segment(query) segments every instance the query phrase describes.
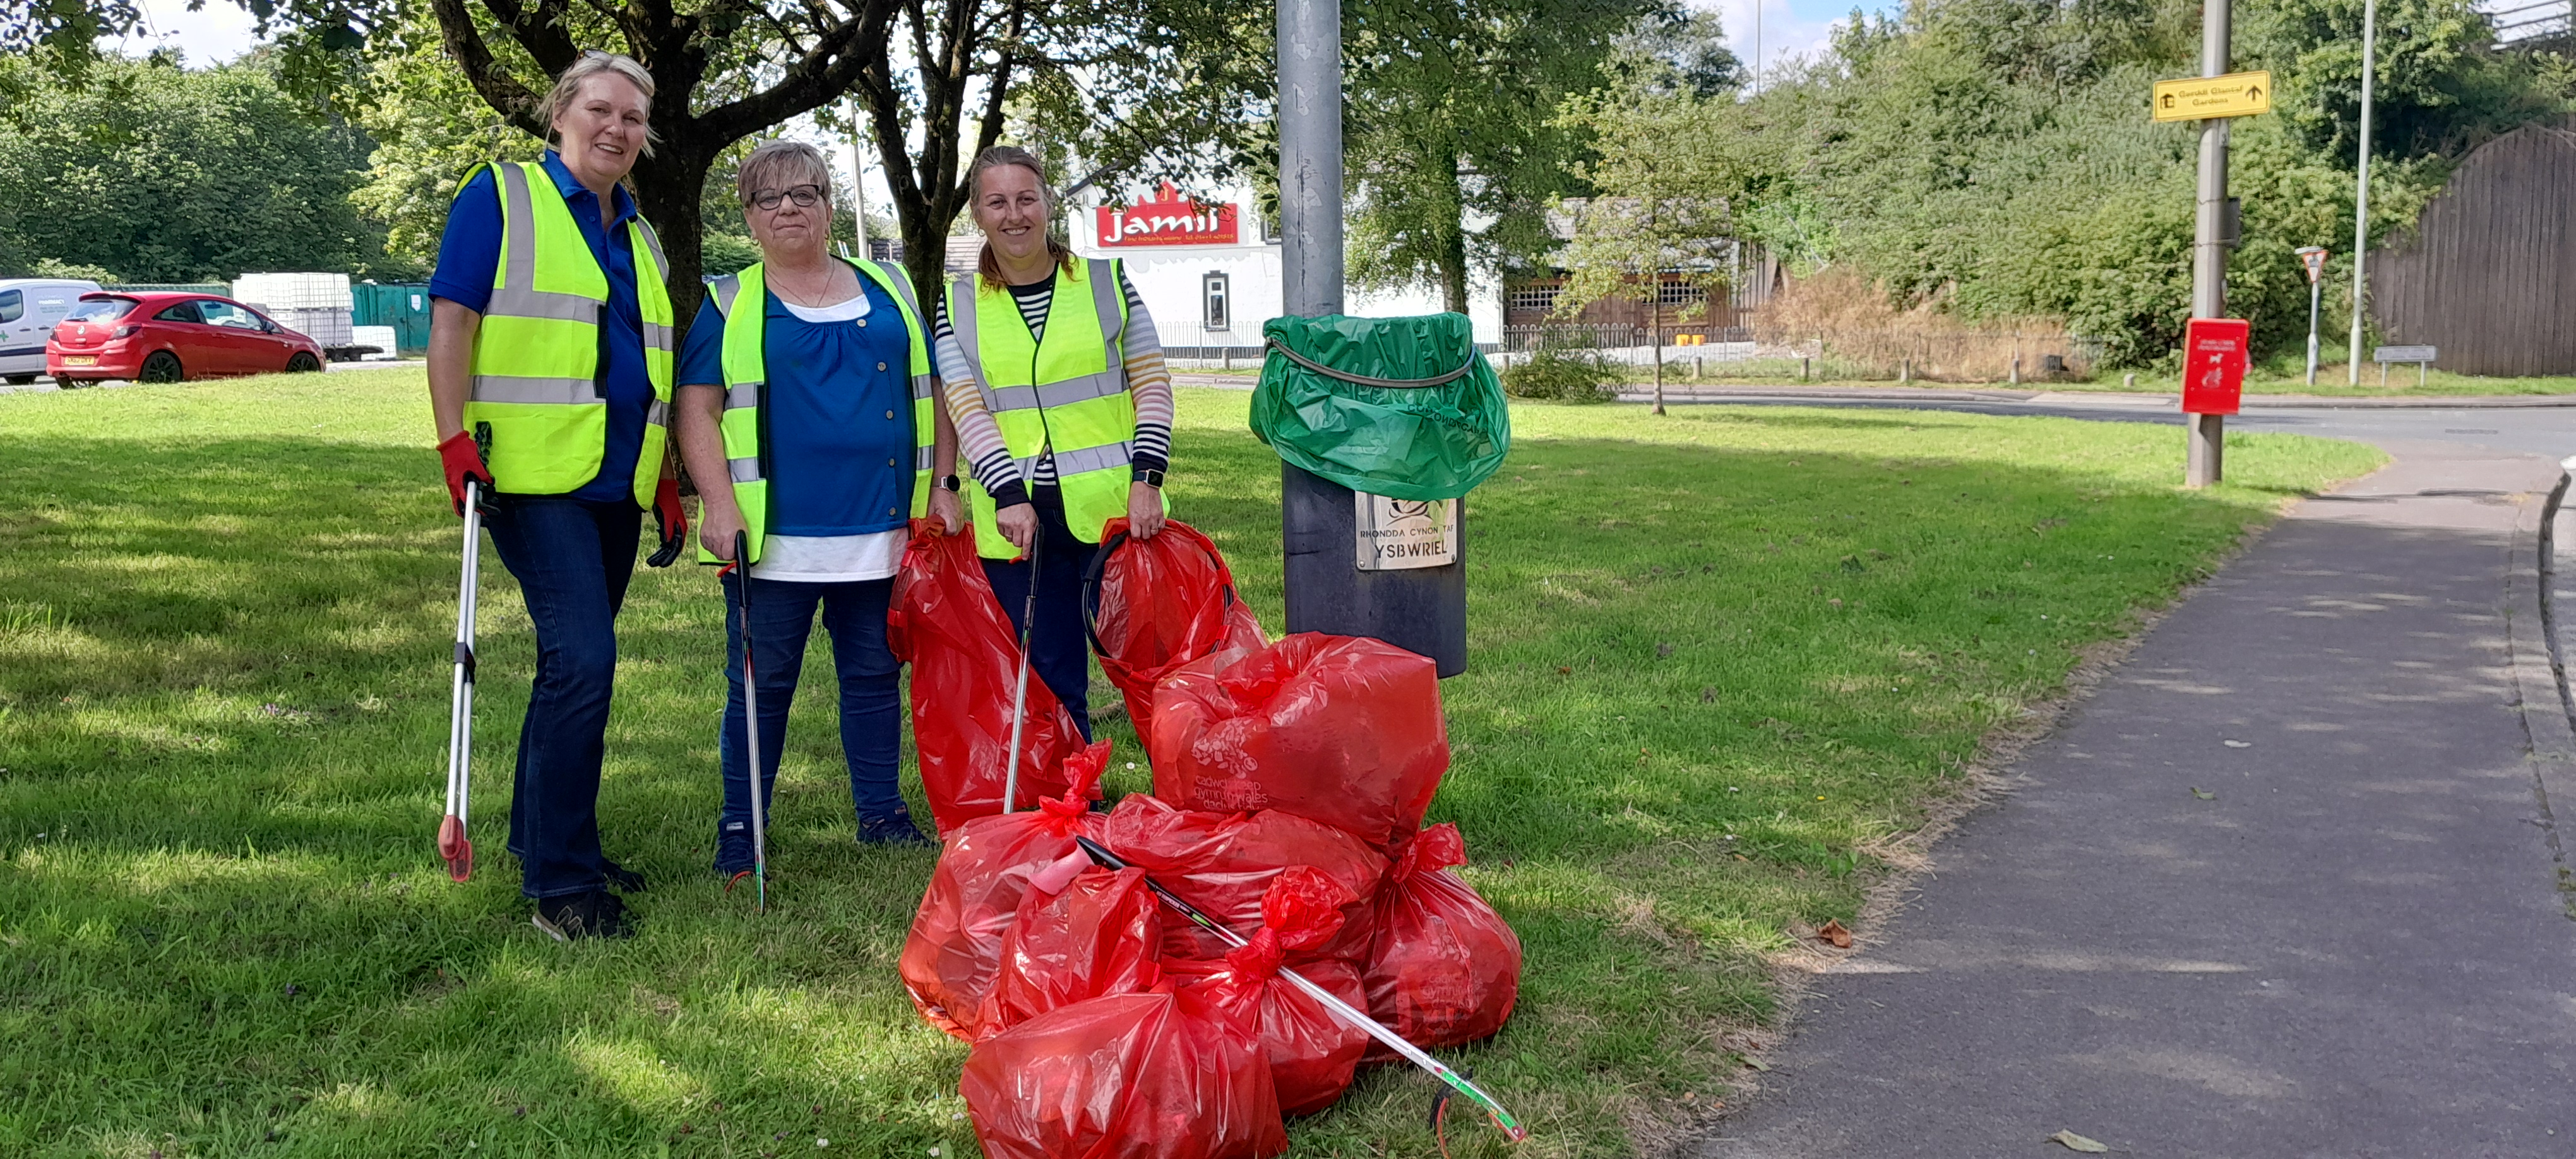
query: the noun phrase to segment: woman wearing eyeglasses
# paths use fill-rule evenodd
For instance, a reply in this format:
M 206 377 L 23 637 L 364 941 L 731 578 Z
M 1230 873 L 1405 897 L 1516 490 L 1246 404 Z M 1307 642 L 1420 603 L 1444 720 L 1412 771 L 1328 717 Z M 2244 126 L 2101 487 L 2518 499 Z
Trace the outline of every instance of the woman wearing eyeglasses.
M 900 731 L 898 667 L 885 639 L 888 601 L 912 516 L 926 508 L 927 480 L 918 469 L 932 438 L 930 350 L 910 282 L 901 267 L 829 256 L 829 171 L 819 151 L 800 142 L 770 141 L 755 148 L 739 169 L 736 192 L 762 261 L 714 284 L 686 337 L 678 375 L 677 430 L 682 456 L 702 495 L 701 561 L 734 561 L 738 533 L 748 540 L 748 559 L 726 573 L 729 696 L 720 731 L 724 792 L 714 864 L 729 879 L 751 870 L 751 770 L 745 767 L 742 650 L 747 639 L 759 682 L 759 789 L 766 809 L 809 634 L 817 614 L 831 637 L 841 704 L 841 738 L 863 844 L 924 844 L 897 789 Z

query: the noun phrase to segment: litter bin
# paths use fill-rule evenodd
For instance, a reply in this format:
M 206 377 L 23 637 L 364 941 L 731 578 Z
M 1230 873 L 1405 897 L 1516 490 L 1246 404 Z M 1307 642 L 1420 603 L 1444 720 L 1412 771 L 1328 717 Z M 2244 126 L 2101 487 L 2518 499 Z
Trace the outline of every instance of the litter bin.
M 1281 457 L 1287 630 L 1375 637 L 1433 659 L 1442 678 L 1466 669 L 1464 495 L 1498 470 L 1509 448 L 1509 416 L 1498 378 L 1480 351 L 1464 314 L 1382 319 L 1339 316 L 1274 318 L 1263 327 L 1268 353 L 1250 408 L 1250 428 Z

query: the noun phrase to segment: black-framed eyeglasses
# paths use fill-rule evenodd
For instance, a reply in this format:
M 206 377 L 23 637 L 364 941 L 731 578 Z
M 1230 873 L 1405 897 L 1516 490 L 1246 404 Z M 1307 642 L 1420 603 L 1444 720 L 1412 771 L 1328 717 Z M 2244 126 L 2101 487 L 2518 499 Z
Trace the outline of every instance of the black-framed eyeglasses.
M 765 189 L 752 192 L 746 203 L 765 211 L 775 210 L 782 200 L 792 200 L 798 208 L 811 208 L 824 198 L 824 193 L 819 185 L 807 184 L 785 190 Z

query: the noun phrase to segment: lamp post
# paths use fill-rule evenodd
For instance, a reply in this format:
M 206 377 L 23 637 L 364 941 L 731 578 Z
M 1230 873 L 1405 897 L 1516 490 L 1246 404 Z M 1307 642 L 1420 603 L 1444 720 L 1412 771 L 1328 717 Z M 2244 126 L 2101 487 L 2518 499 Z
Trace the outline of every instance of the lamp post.
M 2367 212 L 2375 72 L 2375 28 L 2376 0 L 2365 0 L 2365 14 L 2357 170 L 2354 242 L 2354 271 L 2348 359 L 2348 384 L 2359 386 L 2359 367 L 2362 363 L 2366 276 Z
M 2295 252 L 2302 260 L 2311 288 L 2311 313 L 2307 344 L 2306 385 L 2315 386 L 2319 360 L 2319 321 L 2321 297 L 2321 276 L 2329 252 L 2322 246 L 2299 247 Z
M 2222 117 L 2202 120 L 2200 147 L 2193 273 L 2192 318 L 2225 318 L 2225 275 L 2228 244 L 2228 120 Z M 2220 414 L 2190 414 L 2185 486 L 2195 488 L 2217 484 L 2223 477 L 2224 415 Z M 2202 76 L 2217 77 L 2228 73 L 2231 20 L 2230 0 L 2204 0 L 2203 15 Z
M 1339 0 L 1278 0 L 1276 50 L 1280 152 L 1280 223 L 1282 238 L 1283 313 L 1289 316 L 1314 317 L 1343 313 L 1344 277 L 1341 22 Z

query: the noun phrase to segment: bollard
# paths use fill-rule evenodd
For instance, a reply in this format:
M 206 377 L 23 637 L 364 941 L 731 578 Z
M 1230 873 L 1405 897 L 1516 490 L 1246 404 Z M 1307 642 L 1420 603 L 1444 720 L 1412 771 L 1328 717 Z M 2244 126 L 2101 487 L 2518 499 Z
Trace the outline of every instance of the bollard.
M 2021 359 L 2016 356 L 2011 361 L 2009 376 L 2010 385 L 2018 386 L 2021 382 Z
M 1910 383 L 1910 375 L 1911 359 L 1901 359 L 1899 383 Z
M 2123 390 L 2134 390 L 2136 383 L 2136 374 L 2133 372 L 2124 374 L 2123 385 Z
M 1801 381 L 1811 381 L 1811 358 L 1802 356 L 1800 377 Z
M 1691 380 L 1695 382 L 1701 379 L 1703 371 L 1703 359 L 1698 356 L 1694 356 L 1692 363 Z

